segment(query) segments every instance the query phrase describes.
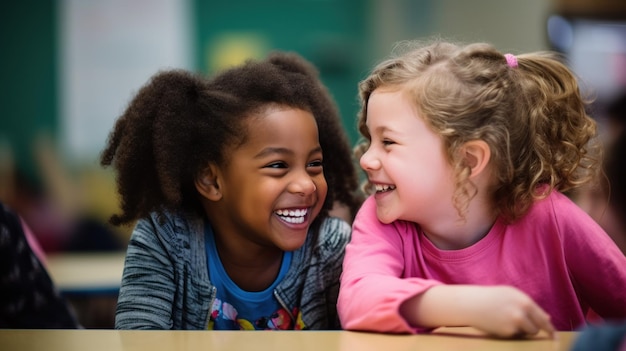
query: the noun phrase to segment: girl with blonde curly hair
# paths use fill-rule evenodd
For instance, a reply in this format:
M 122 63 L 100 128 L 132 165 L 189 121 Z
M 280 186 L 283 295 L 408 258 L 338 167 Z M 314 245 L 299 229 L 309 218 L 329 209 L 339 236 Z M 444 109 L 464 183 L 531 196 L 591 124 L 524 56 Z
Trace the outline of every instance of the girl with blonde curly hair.
M 371 194 L 354 220 L 352 238 L 346 249 L 338 303 L 339 317 L 345 329 L 395 333 L 424 333 L 441 326 L 471 326 L 495 336 L 508 337 L 575 329 L 584 324 L 589 311 L 608 319 L 626 318 L 626 258 L 597 223 L 562 193 L 593 181 L 601 165 L 595 121 L 586 113 L 587 102 L 580 93 L 576 78 L 554 53 L 542 52 L 519 55 L 503 54 L 487 43 L 457 45 L 442 41 L 414 45 L 403 54 L 381 62 L 359 86 L 362 105 L 358 125 L 364 140 L 360 164 L 366 173 Z

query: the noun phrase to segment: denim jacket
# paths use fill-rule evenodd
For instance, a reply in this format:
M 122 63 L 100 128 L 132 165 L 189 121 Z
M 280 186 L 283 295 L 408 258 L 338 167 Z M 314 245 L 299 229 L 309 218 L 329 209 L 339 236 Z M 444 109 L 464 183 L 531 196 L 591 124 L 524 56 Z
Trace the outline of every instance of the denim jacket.
M 115 319 L 115 329 L 207 329 L 210 311 L 215 295 L 215 289 L 209 280 L 205 245 L 204 220 L 195 214 L 164 214 L 162 223 L 156 214 L 138 221 L 131 236 L 127 251 Z M 335 218 L 327 218 L 321 225 L 318 233 L 309 232 L 304 245 L 293 253 L 292 262 L 287 274 L 274 291 L 274 295 L 288 312 L 298 308 L 302 315 L 302 322 L 307 329 L 340 329 L 336 306 L 344 249 L 350 238 L 351 228 L 345 221 Z M 292 316 L 292 325 L 296 325 L 295 316 Z

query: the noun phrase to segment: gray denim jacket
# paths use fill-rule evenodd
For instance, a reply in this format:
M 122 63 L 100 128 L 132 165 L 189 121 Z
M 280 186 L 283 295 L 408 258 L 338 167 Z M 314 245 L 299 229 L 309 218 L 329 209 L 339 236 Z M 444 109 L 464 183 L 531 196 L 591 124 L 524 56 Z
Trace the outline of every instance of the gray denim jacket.
M 208 324 L 210 308 L 215 297 L 215 289 L 209 280 L 205 246 L 204 221 L 201 217 L 188 214 L 166 214 L 162 224 L 155 213 L 148 218 L 139 220 L 134 229 L 128 246 L 115 318 L 115 329 L 177 329 L 181 330 L 206 329 Z M 287 312 L 299 307 L 302 314 L 302 321 L 307 329 L 340 329 L 336 306 L 342 263 L 346 246 L 350 238 L 351 228 L 345 221 L 335 218 L 327 218 L 320 227 L 318 235 L 310 232 L 303 247 L 293 253 L 292 263 L 286 276 L 273 292 Z

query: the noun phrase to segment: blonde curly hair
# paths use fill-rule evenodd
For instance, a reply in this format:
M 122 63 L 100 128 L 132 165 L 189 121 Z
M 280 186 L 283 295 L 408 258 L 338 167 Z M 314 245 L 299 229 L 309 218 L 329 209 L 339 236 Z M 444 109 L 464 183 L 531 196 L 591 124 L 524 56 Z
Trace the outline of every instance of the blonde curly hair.
M 495 177 L 491 194 L 494 211 L 511 222 L 524 215 L 535 200 L 545 197 L 554 189 L 564 192 L 577 188 L 595 179 L 600 168 L 601 145 L 597 138 L 596 122 L 585 112 L 590 100 L 582 98 L 576 78 L 555 52 L 536 52 L 517 56 L 517 65 L 509 65 L 505 56 L 488 43 L 460 45 L 438 39 L 428 42 L 406 42 L 397 47 L 403 50 L 377 65 L 369 76 L 359 84 L 361 108 L 357 127 L 364 138 L 354 151 L 359 158 L 368 147 L 371 139 L 366 126 L 368 101 L 373 91 L 381 87 L 406 90 L 425 122 L 443 139 L 447 157 L 455 172 L 456 188 L 453 201 L 461 217 L 465 217 L 468 204 L 478 191 L 469 179 L 471 169 L 462 161 L 459 148 L 471 140 L 482 140 L 488 144 L 492 154 L 490 162 Z

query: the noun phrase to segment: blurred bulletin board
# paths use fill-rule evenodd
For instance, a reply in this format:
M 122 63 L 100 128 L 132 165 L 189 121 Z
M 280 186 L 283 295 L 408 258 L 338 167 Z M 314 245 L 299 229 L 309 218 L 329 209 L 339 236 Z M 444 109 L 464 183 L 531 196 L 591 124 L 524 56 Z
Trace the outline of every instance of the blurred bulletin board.
M 0 96 L 3 112 L 0 118 L 0 168 L 6 163 L 16 163 L 19 169 L 35 182 L 39 180 L 38 167 L 34 160 L 34 144 L 41 135 L 51 137 L 70 163 L 87 162 L 91 165 L 97 165 L 97 159 L 116 118 L 121 114 L 134 93 L 159 69 L 172 68 L 192 68 L 192 24 L 189 5 L 192 0 L 25 0 L 3 2 L 0 6 L 0 37 L 3 53 L 0 57 L 0 68 L 2 83 Z
M 616 94 L 621 94 L 626 87 L 626 17 L 622 20 L 609 20 L 580 17 L 568 17 L 553 15 L 547 21 L 548 37 L 553 48 L 565 54 L 569 65 L 581 80 L 581 88 L 585 94 L 589 94 L 601 103 L 612 100 Z
M 61 109 L 62 139 L 64 148 L 72 159 L 96 160 L 103 147 L 116 119 L 121 115 L 135 93 L 159 70 L 173 68 L 191 68 L 191 30 L 188 1 L 156 0 L 60 0 L 60 62 Z
M 196 29 L 196 48 L 195 59 L 198 70 L 209 73 L 231 65 L 240 63 L 247 58 L 262 58 L 272 50 L 295 51 L 312 62 L 318 68 L 323 83 L 327 86 L 338 105 L 343 122 L 351 141 L 355 143 L 358 137 L 356 126 L 356 114 L 359 108 L 357 85 L 360 80 L 364 78 L 370 68 L 363 58 L 368 58 L 372 35 L 368 20 L 371 2 L 359 0 L 232 0 L 226 1 L 194 0 L 193 12 Z

